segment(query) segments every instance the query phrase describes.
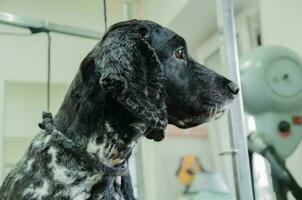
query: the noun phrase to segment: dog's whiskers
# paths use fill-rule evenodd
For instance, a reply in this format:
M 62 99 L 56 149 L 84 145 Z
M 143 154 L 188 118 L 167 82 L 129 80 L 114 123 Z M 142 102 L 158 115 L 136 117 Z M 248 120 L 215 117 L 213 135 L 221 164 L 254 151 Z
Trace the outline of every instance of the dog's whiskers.
M 212 112 L 214 108 L 212 107 L 211 106 L 209 117 L 211 120 L 212 116 Z
M 217 112 L 217 104 L 215 104 L 214 109 L 213 115 L 212 116 L 212 120 L 214 118 Z

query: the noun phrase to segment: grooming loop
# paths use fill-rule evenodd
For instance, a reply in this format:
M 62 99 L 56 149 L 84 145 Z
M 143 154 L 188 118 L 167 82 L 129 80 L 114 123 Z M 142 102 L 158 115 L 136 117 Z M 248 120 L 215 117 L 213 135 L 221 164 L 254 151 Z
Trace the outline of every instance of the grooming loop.
M 229 155 L 233 155 L 237 154 L 238 150 L 236 149 L 231 149 L 224 151 L 218 154 L 221 156 Z
M 47 134 L 51 134 L 52 135 L 52 139 L 51 140 L 63 146 L 67 149 L 68 149 L 76 155 L 84 155 L 79 157 L 80 160 L 84 162 L 87 166 L 92 167 L 106 175 L 108 177 L 124 176 L 129 174 L 128 167 L 127 163 L 121 164 L 120 166 L 114 167 L 110 167 L 100 162 L 97 158 L 97 157 L 90 154 L 82 147 L 71 140 L 64 135 L 54 127 L 52 114 L 49 112 L 43 112 L 42 117 L 43 121 L 37 125 L 46 132 L 43 133 Z

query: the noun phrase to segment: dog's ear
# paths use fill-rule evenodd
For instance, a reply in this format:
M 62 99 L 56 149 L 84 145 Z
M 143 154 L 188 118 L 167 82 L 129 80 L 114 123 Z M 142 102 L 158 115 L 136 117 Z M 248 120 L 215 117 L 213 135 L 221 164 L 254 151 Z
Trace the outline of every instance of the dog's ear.
M 121 104 L 136 117 L 146 123 L 151 129 L 164 130 L 167 125 L 167 114 L 165 102 L 165 79 L 163 67 L 154 50 L 147 41 L 148 28 L 137 26 L 132 24 L 128 24 L 124 22 L 113 27 L 107 32 L 99 46 L 99 54 L 95 57 L 97 65 L 100 65 L 100 84 L 102 88 L 108 92 Z

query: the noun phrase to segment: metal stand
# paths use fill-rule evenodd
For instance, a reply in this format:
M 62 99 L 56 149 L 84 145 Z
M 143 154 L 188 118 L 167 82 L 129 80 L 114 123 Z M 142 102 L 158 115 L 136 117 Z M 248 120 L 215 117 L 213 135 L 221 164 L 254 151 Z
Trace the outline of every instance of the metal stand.
M 6 24 L 18 27 L 25 28 L 42 29 L 47 30 L 51 32 L 61 33 L 62 34 L 93 39 L 100 39 L 102 34 L 99 32 L 76 27 L 63 25 L 55 23 L 48 22 L 47 20 L 37 20 L 16 15 L 8 13 L 2 12 L 0 12 L 0 23 Z
M 288 200 L 287 195 L 288 191 L 291 191 L 293 195 L 297 200 L 301 200 L 302 198 L 302 189 L 298 184 L 290 172 L 287 168 L 285 164 L 285 161 L 280 158 L 273 147 L 270 146 L 261 154 L 269 161 L 271 169 L 271 173 L 273 182 L 273 187 L 276 195 L 276 199 L 279 200 Z
M 5 136 L 4 121 L 5 109 L 4 111 L 5 99 L 5 95 L 4 97 L 5 89 L 5 84 L 3 80 L 0 80 L 0 184 L 1 184 L 3 179 L 4 173 L 4 158 L 5 160 L 4 153 L 4 138 Z
M 242 96 L 241 91 L 238 96 L 235 100 L 231 109 L 231 120 L 232 124 L 231 139 L 231 149 L 236 153 L 232 153 L 233 169 L 234 176 L 235 180 L 235 184 L 236 196 L 237 200 L 252 200 L 253 198 L 250 170 L 248 153 L 247 142 L 247 137 L 244 120 L 243 107 L 242 100 Z M 240 86 L 241 80 L 240 82 L 239 66 L 237 48 L 235 25 L 233 0 L 220 0 L 222 12 L 221 18 L 223 29 L 227 62 L 229 70 L 230 78 Z
M 289 199 L 287 197 L 287 193 L 288 191 L 284 186 L 281 181 L 280 182 L 274 173 L 271 174 L 272 178 L 273 188 L 275 193 L 276 199 L 277 200 L 285 200 Z
M 298 184 L 292 175 L 287 168 L 285 162 L 276 152 L 274 147 L 269 145 L 263 138 L 261 134 L 255 133 L 251 133 L 248 138 L 249 149 L 251 152 L 255 152 L 261 154 L 265 158 L 266 158 L 270 165 L 271 169 L 271 174 L 273 183 L 273 187 L 276 195 L 276 200 L 288 200 L 287 195 L 288 191 L 291 191 L 294 197 L 298 200 L 302 200 L 302 188 Z
M 54 32 L 63 34 L 68 35 L 86 38 L 95 39 L 100 39 L 102 34 L 95 31 L 80 28 L 52 23 L 45 21 L 32 19 L 19 16 L 8 13 L 0 12 L 0 23 L 7 24 L 13 26 L 24 28 L 28 28 L 33 34 L 42 32 L 47 34 L 48 42 L 48 51 L 47 55 L 48 59 L 47 64 L 48 62 L 47 69 L 47 86 L 46 105 L 48 112 L 50 109 L 50 95 L 51 91 L 50 90 L 51 68 L 51 39 L 50 32 Z M 107 22 L 106 19 L 106 12 L 105 15 L 105 26 Z M 104 4 L 104 10 L 106 10 L 106 4 Z M 106 0 L 103 1 L 106 3 Z

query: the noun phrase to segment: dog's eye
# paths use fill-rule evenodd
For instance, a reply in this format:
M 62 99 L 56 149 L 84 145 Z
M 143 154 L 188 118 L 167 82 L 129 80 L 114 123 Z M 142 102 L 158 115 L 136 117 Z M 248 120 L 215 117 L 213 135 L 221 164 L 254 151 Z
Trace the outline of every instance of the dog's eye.
M 184 50 L 182 49 L 178 49 L 177 51 L 176 49 L 175 56 L 176 58 L 182 60 L 184 60 Z

